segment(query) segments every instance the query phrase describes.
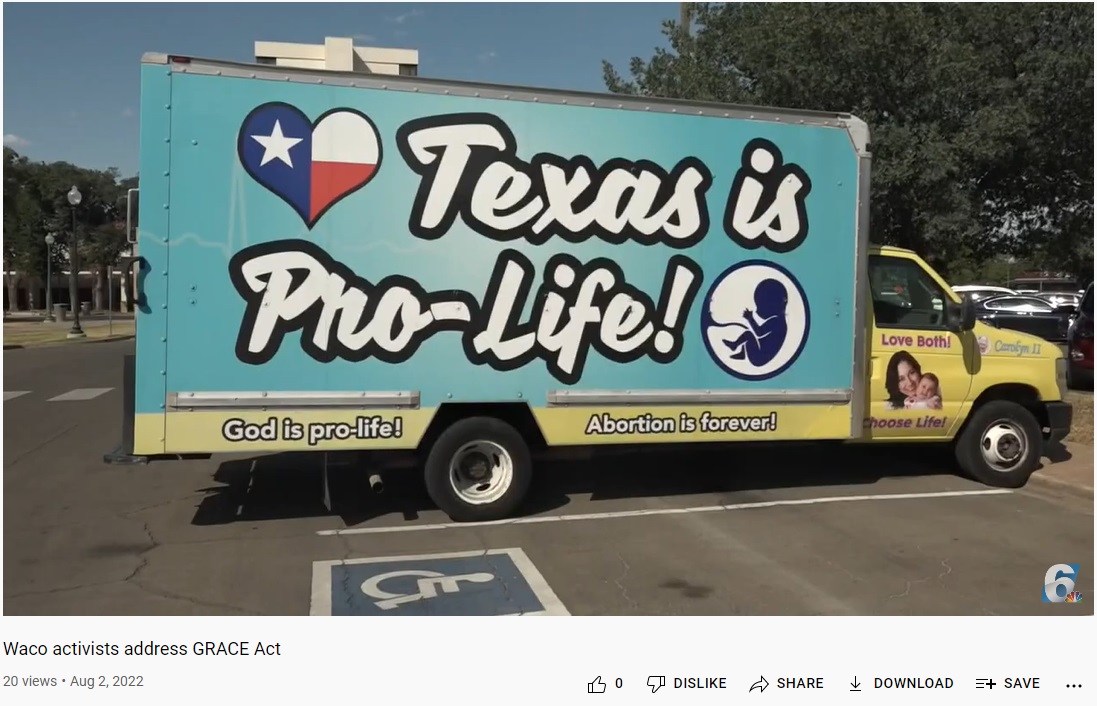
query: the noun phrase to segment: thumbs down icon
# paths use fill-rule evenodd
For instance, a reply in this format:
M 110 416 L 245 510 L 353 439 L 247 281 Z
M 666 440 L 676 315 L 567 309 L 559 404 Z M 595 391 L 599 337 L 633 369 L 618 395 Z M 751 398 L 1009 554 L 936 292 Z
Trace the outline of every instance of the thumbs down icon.
M 647 685 L 651 687 L 653 695 L 661 688 L 665 686 L 666 682 L 665 676 L 648 676 Z

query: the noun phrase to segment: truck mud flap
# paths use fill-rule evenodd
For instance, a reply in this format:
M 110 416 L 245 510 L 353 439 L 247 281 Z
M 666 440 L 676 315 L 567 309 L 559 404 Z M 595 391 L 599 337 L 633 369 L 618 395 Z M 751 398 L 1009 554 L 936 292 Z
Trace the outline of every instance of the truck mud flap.
M 135 379 L 136 355 L 127 355 L 123 358 L 122 403 L 122 434 L 121 441 L 115 449 L 103 456 L 104 463 L 115 465 L 131 465 L 148 463 L 148 456 L 137 456 L 133 455 L 134 441 L 135 395 Z

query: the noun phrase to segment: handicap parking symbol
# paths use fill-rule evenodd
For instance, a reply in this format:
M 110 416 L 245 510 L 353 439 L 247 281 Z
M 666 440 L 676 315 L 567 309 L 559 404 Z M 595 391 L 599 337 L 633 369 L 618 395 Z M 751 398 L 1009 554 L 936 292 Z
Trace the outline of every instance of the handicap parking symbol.
M 313 563 L 312 615 L 447 615 L 453 616 L 568 615 L 567 611 L 524 552 L 518 548 L 454 553 L 388 557 L 374 557 L 337 561 L 319 561 Z

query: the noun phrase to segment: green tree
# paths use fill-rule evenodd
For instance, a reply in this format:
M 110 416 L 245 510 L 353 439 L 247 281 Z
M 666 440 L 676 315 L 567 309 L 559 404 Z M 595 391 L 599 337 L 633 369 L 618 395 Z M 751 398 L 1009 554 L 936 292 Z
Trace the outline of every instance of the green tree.
M 45 271 L 46 251 L 44 222 L 45 218 L 35 177 L 36 166 L 9 148 L 4 147 L 4 278 L 7 289 L 9 310 L 16 311 L 20 309 L 17 290 L 21 278 L 28 275 L 34 277 Z M 29 304 L 34 307 L 33 297 Z
M 81 261 L 87 269 L 95 273 L 95 286 L 93 290 L 93 307 L 102 310 L 107 304 L 106 289 L 109 285 L 108 270 L 116 264 L 121 254 L 127 247 L 125 232 L 125 192 L 120 183 L 118 171 L 112 168 L 107 170 L 88 173 L 88 186 L 83 204 L 83 224 L 88 234 L 82 238 L 80 253 Z
M 45 280 L 47 251 L 44 239 L 47 233 L 54 232 L 59 242 L 55 250 L 57 272 L 68 266 L 68 248 L 73 239 L 74 211 L 67 201 L 67 193 L 74 184 L 82 192 L 82 202 L 75 209 L 75 226 L 79 244 L 78 266 L 98 273 L 94 294 L 95 308 L 103 308 L 106 269 L 116 263 L 119 255 L 127 245 L 124 230 L 125 209 L 124 205 L 125 191 L 116 169 L 92 170 L 64 162 L 47 163 L 31 162 L 5 147 L 4 261 L 10 308 L 17 308 L 16 288 L 20 278 L 26 279 L 31 295 L 30 307 L 36 306 L 33 297 L 37 282 Z
M 1047 264 L 1082 272 L 1092 271 L 1093 113 L 1093 5 L 1043 3 L 1019 5 L 953 4 L 697 4 L 691 9 L 692 35 L 671 20 L 663 24 L 670 48 L 658 48 L 650 59 L 633 58 L 627 81 L 607 62 L 603 67 L 606 84 L 613 92 L 793 108 L 852 112 L 870 123 L 874 156 L 871 212 L 873 241 L 913 248 L 947 275 L 952 264 L 987 261 L 1000 254 L 1029 255 Z

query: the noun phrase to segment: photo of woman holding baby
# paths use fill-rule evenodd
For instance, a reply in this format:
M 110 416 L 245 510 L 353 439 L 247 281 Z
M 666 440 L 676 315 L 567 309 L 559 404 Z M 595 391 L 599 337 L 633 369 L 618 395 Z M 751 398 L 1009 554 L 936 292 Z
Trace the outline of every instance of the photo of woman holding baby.
M 892 411 L 908 409 L 942 410 L 942 396 L 939 379 L 932 373 L 923 373 L 920 365 L 910 353 L 904 350 L 894 354 L 888 364 L 885 377 L 885 386 L 888 393 L 886 408 Z

